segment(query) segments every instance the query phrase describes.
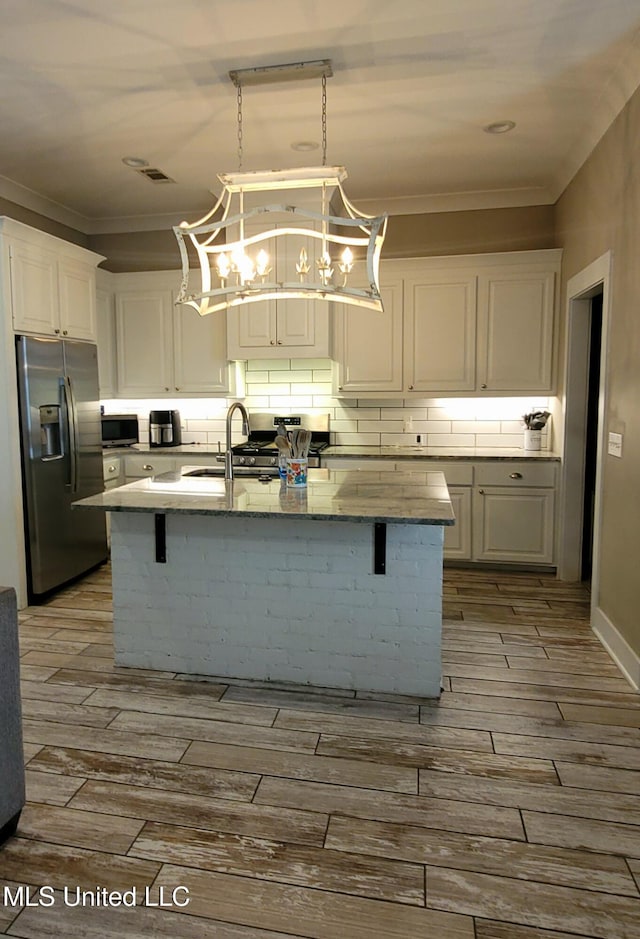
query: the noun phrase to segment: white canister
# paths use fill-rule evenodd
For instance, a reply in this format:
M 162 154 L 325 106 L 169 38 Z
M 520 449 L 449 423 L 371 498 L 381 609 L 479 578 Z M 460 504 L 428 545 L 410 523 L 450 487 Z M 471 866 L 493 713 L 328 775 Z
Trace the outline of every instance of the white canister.
M 540 430 L 526 429 L 524 431 L 524 450 L 535 451 L 541 450 L 542 434 Z

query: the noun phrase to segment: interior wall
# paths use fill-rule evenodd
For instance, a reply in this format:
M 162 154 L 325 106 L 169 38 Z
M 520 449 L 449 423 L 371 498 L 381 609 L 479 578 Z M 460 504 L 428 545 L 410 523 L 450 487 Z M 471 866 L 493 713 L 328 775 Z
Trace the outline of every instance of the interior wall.
M 382 254 L 384 258 L 418 257 L 543 249 L 555 247 L 554 216 L 553 206 L 535 206 L 499 209 L 396 216 L 390 218 Z M 114 273 L 154 270 L 178 269 L 180 265 L 178 245 L 173 232 L 168 229 L 163 231 L 151 231 L 93 235 L 88 238 L 88 248 L 108 258 L 101 266 Z
M 9 200 L 0 197 L 0 216 L 6 216 L 71 243 L 88 248 L 88 236 L 75 229 L 53 220 L 32 210 L 23 207 Z
M 559 200 L 556 209 L 556 236 L 563 253 L 561 305 L 566 309 L 566 282 L 610 249 L 613 253 L 610 314 L 607 401 L 604 433 L 614 432 L 623 434 L 623 457 L 604 456 L 599 607 L 636 654 L 640 657 L 640 582 L 636 573 L 640 554 L 640 529 L 637 506 L 640 469 L 640 264 L 640 88 L 612 125 Z

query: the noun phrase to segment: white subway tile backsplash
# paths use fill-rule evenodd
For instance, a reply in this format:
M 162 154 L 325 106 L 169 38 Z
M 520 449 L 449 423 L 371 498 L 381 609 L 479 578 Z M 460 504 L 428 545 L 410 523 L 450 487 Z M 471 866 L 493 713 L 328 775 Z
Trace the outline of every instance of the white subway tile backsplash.
M 249 411 L 291 411 L 329 413 L 333 443 L 345 445 L 416 445 L 419 434 L 422 445 L 444 447 L 523 448 L 523 414 L 532 410 L 551 409 L 551 400 L 542 398 L 500 398 L 348 399 L 332 397 L 332 363 L 327 358 L 314 359 L 250 360 L 246 368 L 246 396 L 243 400 Z M 185 399 L 126 400 L 118 399 L 103 402 L 107 413 L 137 413 L 140 421 L 140 440 L 145 441 L 148 436 L 148 412 L 155 408 L 176 408 L 180 409 L 184 440 L 213 444 L 224 439 L 226 412 L 230 401 L 222 398 L 189 398 Z M 543 450 L 551 445 L 551 430 L 549 425 L 542 436 Z

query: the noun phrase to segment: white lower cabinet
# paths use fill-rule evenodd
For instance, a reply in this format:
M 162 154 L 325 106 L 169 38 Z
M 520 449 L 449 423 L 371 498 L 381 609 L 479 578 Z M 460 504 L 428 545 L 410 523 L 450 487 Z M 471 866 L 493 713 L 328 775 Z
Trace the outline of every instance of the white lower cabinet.
M 124 456 L 126 483 L 142 478 L 149 477 L 163 473 L 173 471 L 184 462 L 184 459 L 162 454 L 151 454 L 131 453 Z
M 554 560 L 555 465 L 551 463 L 505 462 L 478 464 L 475 470 L 475 485 L 472 502 L 473 530 L 473 560 L 533 564 L 552 564 Z
M 446 462 L 426 459 L 402 460 L 382 460 L 374 458 L 350 458 L 330 457 L 322 465 L 330 469 L 397 470 L 405 472 L 432 470 L 444 473 L 456 519 L 455 525 L 444 527 L 444 558 L 450 560 L 550 566 L 554 564 L 556 463 L 549 461 L 519 461 L 503 460 L 475 462 L 457 461 Z

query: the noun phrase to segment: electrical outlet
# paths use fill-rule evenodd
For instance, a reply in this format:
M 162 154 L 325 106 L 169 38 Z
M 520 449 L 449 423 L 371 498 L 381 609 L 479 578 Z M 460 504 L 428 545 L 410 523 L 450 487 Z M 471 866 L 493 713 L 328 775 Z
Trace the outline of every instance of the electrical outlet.
M 622 446 L 623 438 L 622 434 L 614 433 L 608 433 L 608 454 L 616 457 L 621 458 L 622 454 Z

